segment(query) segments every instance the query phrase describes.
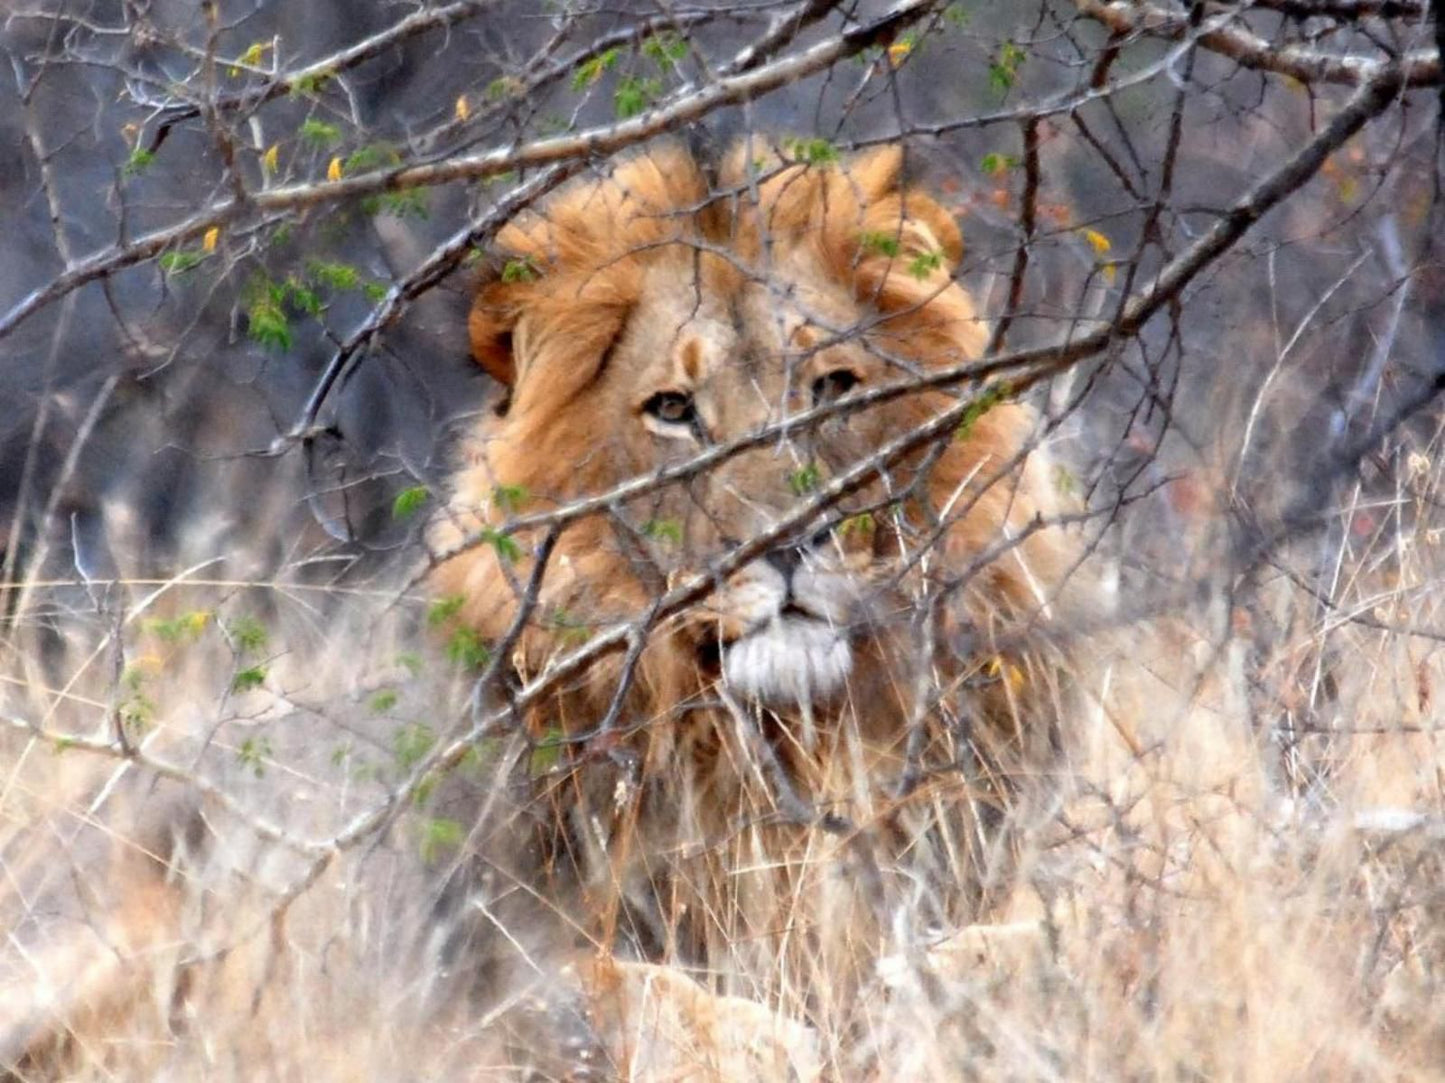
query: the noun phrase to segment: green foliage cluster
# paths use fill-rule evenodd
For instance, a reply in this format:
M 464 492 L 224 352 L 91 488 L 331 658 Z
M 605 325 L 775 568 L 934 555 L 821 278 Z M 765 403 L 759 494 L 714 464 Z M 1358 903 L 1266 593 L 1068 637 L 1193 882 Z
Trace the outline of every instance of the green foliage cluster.
M 654 77 L 642 77 L 629 75 L 620 79 L 614 93 L 614 103 L 616 114 L 619 119 L 627 119 L 643 112 L 655 102 L 662 92 L 662 85 L 660 80 Z
M 644 523 L 641 528 L 642 533 L 647 537 L 657 541 L 675 544 L 680 544 L 683 537 L 682 523 L 674 518 L 653 518 Z
M 977 422 L 997 405 L 1011 396 L 1013 392 L 1009 382 L 1001 381 L 988 387 L 978 395 L 967 405 L 955 433 L 957 439 L 962 440 L 968 438 Z
M 302 142 L 310 145 L 318 149 L 323 149 L 341 141 L 342 131 L 339 126 L 314 118 L 307 118 L 301 125 L 297 133 Z
M 791 472 L 788 477 L 789 486 L 795 495 L 801 497 L 815 491 L 821 482 L 821 470 L 814 461 Z
M 908 274 L 921 281 L 940 269 L 943 265 L 943 256 L 941 252 L 936 250 L 918 254 L 911 259 L 907 267 Z
M 396 520 L 401 521 L 407 520 L 416 514 L 426 502 L 430 494 L 425 486 L 419 485 L 406 488 L 397 493 L 392 505 L 392 515 Z
M 878 255 L 895 258 L 899 255 L 901 248 L 897 232 L 873 231 L 866 231 L 860 235 L 859 241 L 860 247 L 867 254 Z
M 809 166 L 822 166 L 834 164 L 840 160 L 840 153 L 837 147 L 829 140 L 819 137 L 790 137 L 782 140 L 782 148 L 786 154 L 798 162 Z
M 355 267 L 345 263 L 314 259 L 307 261 L 304 274 L 291 274 L 279 282 L 262 273 L 254 274 L 242 292 L 242 303 L 246 313 L 248 337 L 265 348 L 281 352 L 289 350 L 293 342 L 292 313 L 319 319 L 326 306 L 319 291 L 324 290 L 334 294 L 360 290 L 370 302 L 377 303 L 387 295 L 387 288 L 379 283 L 365 281 Z
M 1005 94 L 1015 86 L 1019 71 L 1027 56 L 1021 47 L 1010 41 L 1002 44 L 989 65 L 988 76 L 990 87 L 1001 95 Z

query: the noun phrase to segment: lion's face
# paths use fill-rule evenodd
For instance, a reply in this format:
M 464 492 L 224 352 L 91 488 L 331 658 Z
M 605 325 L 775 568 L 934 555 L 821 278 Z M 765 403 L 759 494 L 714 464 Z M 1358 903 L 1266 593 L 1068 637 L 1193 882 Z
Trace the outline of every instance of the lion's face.
M 576 189 L 500 238 L 514 258 L 498 283 L 482 291 L 472 318 L 473 345 L 484 364 L 512 387 L 506 412 L 486 426 L 463 475 L 443 542 L 503 512 L 494 494 L 526 492 L 527 511 L 610 489 L 825 404 L 929 368 L 977 357 L 982 334 L 965 294 L 946 274 L 959 246 L 952 224 L 926 197 L 897 189 L 897 156 L 863 162 L 852 171 L 785 170 L 762 185 L 761 197 L 706 209 L 708 191 L 689 160 L 671 153 L 629 161 L 609 180 Z M 919 475 L 918 457 L 894 465 L 822 517 L 782 533 L 766 553 L 719 582 L 709 597 L 653 629 L 652 655 L 667 657 L 671 671 L 717 678 L 736 696 L 774 706 L 820 707 L 836 700 L 878 652 L 878 628 L 902 606 L 895 570 L 906 560 L 908 523 L 923 532 L 954 504 L 974 509 L 935 534 L 976 547 L 974 522 L 998 523 L 1036 510 L 1014 492 L 965 492 L 973 478 L 1004 467 L 1029 425 L 1024 411 L 1003 405 L 978 421 L 969 441 L 927 458 L 927 476 Z M 551 650 L 577 643 L 577 629 L 636 618 L 678 574 L 704 571 L 728 549 L 775 527 L 815 490 L 939 408 L 939 396 L 915 395 L 851 411 L 785 434 L 568 528 L 559 540 L 524 653 L 533 667 Z M 500 637 L 516 610 L 521 570 L 481 547 L 442 566 L 440 588 L 463 599 L 462 617 L 490 637 Z
M 603 484 L 649 473 L 786 420 L 796 413 L 886 379 L 886 367 L 861 339 L 845 337 L 859 316 L 853 300 L 799 266 L 757 282 L 741 278 L 726 267 L 698 267 L 690 253 L 678 251 L 658 260 L 646 270 L 642 298 L 629 314 L 588 397 L 573 400 L 554 422 L 592 437 L 590 453 L 605 463 Z M 853 669 L 852 641 L 867 624 L 865 537 L 809 527 L 788 533 L 766 554 L 727 579 L 716 592 L 675 623 L 674 634 L 686 636 L 704 662 L 715 659 L 730 686 L 745 697 L 796 702 L 826 700 L 840 690 Z M 840 417 L 811 431 L 798 431 L 734 457 L 688 482 L 637 502 L 633 509 L 645 539 L 646 556 L 665 574 L 700 570 L 729 546 L 773 528 L 818 484 L 886 441 L 890 428 L 887 411 L 876 410 Z M 619 549 L 619 576 L 628 561 Z

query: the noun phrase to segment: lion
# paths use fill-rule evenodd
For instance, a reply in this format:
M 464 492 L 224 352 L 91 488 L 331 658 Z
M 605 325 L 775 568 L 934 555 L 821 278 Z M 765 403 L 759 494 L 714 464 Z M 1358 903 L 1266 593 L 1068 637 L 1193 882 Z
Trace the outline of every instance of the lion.
M 954 274 L 964 252 L 959 228 L 935 199 L 904 181 L 899 147 L 808 165 L 756 145 L 739 147 L 713 171 L 683 148 L 663 143 L 572 183 L 504 228 L 468 316 L 472 353 L 505 393 L 466 438 L 446 509 L 429 528 L 431 607 L 465 671 L 470 713 L 495 721 L 470 764 L 415 790 L 422 816 L 445 828 L 419 849 L 401 837 L 366 845 L 274 912 L 275 895 L 312 861 L 266 846 L 213 800 L 132 771 L 100 788 L 141 823 L 134 842 L 108 818 L 97 822 L 83 876 L 55 875 L 56 896 L 91 923 L 41 921 L 61 909 L 25 898 L 19 933 L 55 947 L 17 956 L 19 972 L 46 977 L 0 1019 L 0 1060 L 32 1074 L 71 1075 L 67 1065 L 165 1055 L 188 1018 L 215 1028 L 237 1063 L 317 1056 L 379 1076 L 433 1048 L 442 1074 L 554 1045 L 662 1076 L 706 1046 L 739 1071 L 808 1078 L 819 1061 L 866 1062 L 870 997 L 885 958 L 994 913 L 1008 887 L 1014 823 L 1056 761 L 1070 706 L 1070 662 L 1059 642 L 1078 554 L 1043 448 L 1051 423 L 1001 386 L 923 389 L 910 384 L 984 355 L 989 331 Z M 311 720 L 285 725 L 297 763 L 314 740 Z M 413 716 L 458 718 L 426 685 Z M 908 440 L 951 409 L 960 420 L 942 439 Z M 258 774 L 280 812 L 296 778 Z M 555 530 L 554 513 L 609 492 Z M 318 799 L 301 815 L 354 815 Z M 69 899 L 68 880 L 107 884 Z M 297 1027 L 319 1044 L 288 1049 Z M 552 668 L 591 649 L 588 665 Z M 239 765 L 217 748 L 213 770 Z
M 1040 444 L 1048 423 L 998 386 L 979 395 L 956 433 L 897 455 L 864 478 L 847 473 L 960 400 L 948 390 L 921 390 L 868 404 L 868 392 L 982 357 L 989 331 L 954 273 L 964 252 L 958 225 L 936 200 L 903 180 L 903 151 L 892 145 L 837 163 L 800 163 L 753 143 L 733 150 L 715 174 L 683 147 L 660 146 L 620 162 L 609 175 L 577 180 L 499 233 L 495 266 L 476 293 L 468 323 L 473 354 L 505 396 L 469 436 L 448 507 L 429 538 L 438 556 L 431 581 L 460 633 L 510 650 L 498 666 L 523 685 L 600 631 L 631 628 L 619 646 L 530 703 L 528 730 L 557 760 L 538 781 L 562 828 L 547 865 L 574 873 L 596 942 L 703 969 L 722 991 L 768 996 L 815 973 L 808 997 L 842 1008 L 903 900 L 931 927 L 977 918 L 1000 892 L 1005 821 L 1026 780 L 1048 772 L 1066 710 L 1066 665 L 1045 634 L 1065 603 L 1077 554 Z M 544 526 L 505 532 L 506 523 L 651 478 L 547 535 Z M 711 578 L 702 597 L 664 615 L 648 610 L 655 598 L 696 574 Z M 717 563 L 751 542 L 757 554 L 720 573 Z M 712 451 L 718 461 L 688 474 L 687 460 Z M 832 409 L 813 425 L 788 425 L 803 412 Z M 820 497 L 841 477 L 840 500 Z

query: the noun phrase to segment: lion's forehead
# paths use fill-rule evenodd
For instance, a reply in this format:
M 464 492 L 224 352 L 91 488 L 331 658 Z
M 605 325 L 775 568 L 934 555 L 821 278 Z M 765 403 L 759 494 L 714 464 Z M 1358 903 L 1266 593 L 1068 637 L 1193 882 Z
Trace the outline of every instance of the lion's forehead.
M 840 290 L 829 288 L 818 273 L 795 261 L 780 262 L 767 277 L 716 276 L 670 261 L 661 261 L 648 273 L 646 288 L 629 315 L 615 348 L 620 378 L 639 388 L 668 383 L 687 390 L 720 395 L 730 407 L 755 399 L 760 391 L 764 402 L 781 402 L 778 393 L 799 377 L 798 363 L 811 343 L 828 338 L 828 331 L 853 326 L 861 315 L 857 305 Z M 805 328 L 818 328 L 821 334 L 801 339 L 798 332 Z M 856 336 L 847 337 L 857 350 Z

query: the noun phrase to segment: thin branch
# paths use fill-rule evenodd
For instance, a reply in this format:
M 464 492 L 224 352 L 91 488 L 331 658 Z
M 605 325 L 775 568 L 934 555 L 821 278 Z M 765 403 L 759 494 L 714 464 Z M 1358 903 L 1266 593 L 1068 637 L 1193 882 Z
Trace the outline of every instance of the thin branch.
M 256 193 L 244 204 L 232 199 L 206 209 L 174 225 L 158 229 L 124 246 L 107 249 L 75 262 L 46 285 L 31 292 L 0 319 L 0 340 L 12 333 L 25 319 L 77 288 L 102 277 L 154 257 L 166 249 L 195 240 L 211 228 L 226 225 L 245 211 L 263 213 L 300 210 L 342 200 L 466 180 L 480 180 L 527 167 L 609 155 L 685 125 L 727 105 L 743 102 L 812 75 L 899 33 L 934 9 L 939 0 L 902 0 L 883 15 L 849 28 L 816 45 L 753 70 L 720 79 L 677 100 L 630 119 L 512 147 L 432 163 L 373 171 L 335 181 L 281 186 Z

